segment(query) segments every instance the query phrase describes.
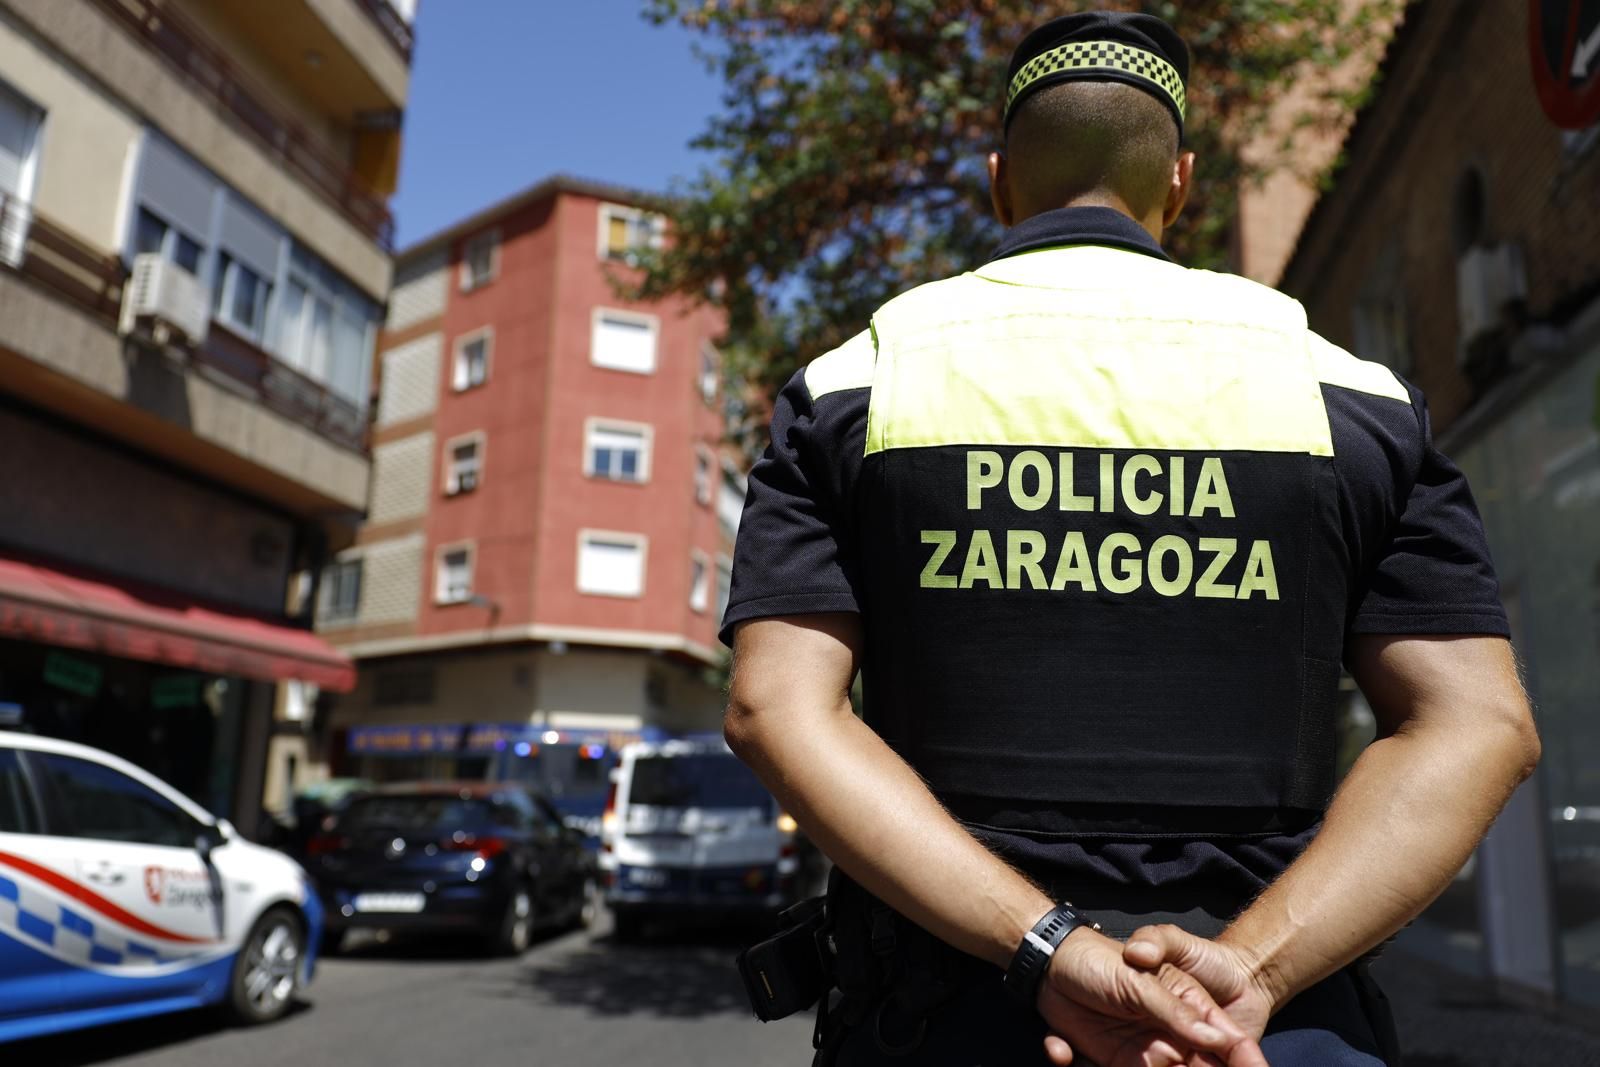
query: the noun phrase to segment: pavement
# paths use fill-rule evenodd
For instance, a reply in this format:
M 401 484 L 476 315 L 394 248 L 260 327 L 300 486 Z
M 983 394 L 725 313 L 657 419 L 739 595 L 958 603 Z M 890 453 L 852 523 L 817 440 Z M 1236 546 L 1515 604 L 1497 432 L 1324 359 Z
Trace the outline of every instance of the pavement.
M 1552 1013 L 1517 1005 L 1497 996 L 1487 983 L 1460 975 L 1431 962 L 1390 949 L 1375 965 L 1373 973 L 1393 1004 L 1407 1067 L 1600 1067 L 1600 1017 L 1591 1011 L 1584 1027 Z
M 629 1065 L 637 1067 L 804 1067 L 809 1061 L 810 1016 L 800 1016 L 764 1026 L 751 1017 L 730 960 L 751 932 L 735 927 L 663 932 L 639 945 L 619 945 L 603 923 L 593 934 L 573 933 L 545 939 L 519 960 L 485 960 L 444 941 L 366 941 L 322 965 L 316 982 L 292 1017 L 272 1026 L 243 1030 L 227 1028 L 207 1011 L 170 1016 L 0 1047 L 0 1062 L 9 1067 L 85 1067 L 102 1064 L 147 1067 L 400 1067 L 461 1064 L 465 1067 L 571 1067 Z M 1412 957 L 1392 952 L 1379 963 L 1378 975 L 1395 1003 L 1409 1067 L 1600 1067 L 1600 1032 L 1497 1001 L 1486 987 Z

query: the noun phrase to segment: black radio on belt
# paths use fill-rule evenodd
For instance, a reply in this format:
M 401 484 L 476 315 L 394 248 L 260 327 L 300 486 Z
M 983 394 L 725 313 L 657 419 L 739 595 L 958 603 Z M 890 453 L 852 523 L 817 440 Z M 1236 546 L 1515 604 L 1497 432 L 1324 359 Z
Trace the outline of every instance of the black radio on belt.
M 833 984 L 829 952 L 826 946 L 826 916 L 823 897 L 815 897 L 795 905 L 781 914 L 780 933 L 738 953 L 737 965 L 754 1013 L 763 1022 L 774 1021 L 812 1007 Z

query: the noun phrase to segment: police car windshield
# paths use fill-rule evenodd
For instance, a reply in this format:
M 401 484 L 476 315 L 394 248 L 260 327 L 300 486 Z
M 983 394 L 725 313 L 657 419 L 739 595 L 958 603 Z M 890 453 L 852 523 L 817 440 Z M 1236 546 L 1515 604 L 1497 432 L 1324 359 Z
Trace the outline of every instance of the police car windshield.
M 341 829 L 352 831 L 378 828 L 419 830 L 478 826 L 491 822 L 491 807 L 486 801 L 448 796 L 415 795 L 370 797 L 355 801 L 340 820 Z
M 634 765 L 628 802 L 634 805 L 736 809 L 758 809 L 771 813 L 775 812 L 775 801 L 751 771 L 733 756 L 706 755 L 648 756 L 637 759 Z

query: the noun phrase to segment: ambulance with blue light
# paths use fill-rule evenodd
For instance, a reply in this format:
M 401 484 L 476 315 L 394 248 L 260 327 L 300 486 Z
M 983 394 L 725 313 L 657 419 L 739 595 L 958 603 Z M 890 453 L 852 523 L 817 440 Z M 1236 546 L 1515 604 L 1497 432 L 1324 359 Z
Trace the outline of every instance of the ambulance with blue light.
M 0 1042 L 203 1006 L 221 1006 L 239 1023 L 262 1023 L 281 1018 L 312 974 L 322 926 L 322 910 L 302 868 L 284 855 L 255 845 L 166 784 L 121 759 L 87 746 L 0 731 Z

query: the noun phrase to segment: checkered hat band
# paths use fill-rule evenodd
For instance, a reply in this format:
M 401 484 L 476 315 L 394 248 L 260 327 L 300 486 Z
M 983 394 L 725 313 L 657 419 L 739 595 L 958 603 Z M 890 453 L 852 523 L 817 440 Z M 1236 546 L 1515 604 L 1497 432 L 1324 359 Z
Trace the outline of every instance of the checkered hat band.
M 1139 78 L 1149 83 L 1170 99 L 1180 117 L 1186 117 L 1186 91 L 1176 69 L 1167 61 L 1154 53 L 1117 41 L 1087 41 L 1068 43 L 1046 51 L 1028 61 L 1011 80 L 1006 107 L 1007 115 L 1023 92 L 1038 81 L 1063 73 L 1092 73 L 1098 71 L 1114 72 Z

